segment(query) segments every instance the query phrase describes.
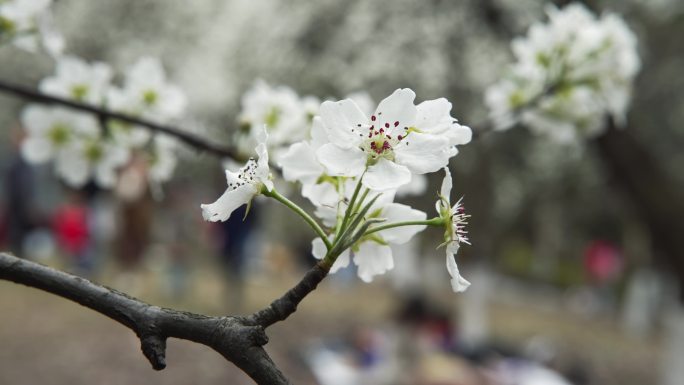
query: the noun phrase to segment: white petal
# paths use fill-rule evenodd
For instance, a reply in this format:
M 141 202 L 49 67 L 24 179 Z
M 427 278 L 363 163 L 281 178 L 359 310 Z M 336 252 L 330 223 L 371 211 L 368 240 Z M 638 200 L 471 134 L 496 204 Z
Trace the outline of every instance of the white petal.
M 319 237 L 320 238 L 315 238 L 312 242 L 312 254 L 315 258 L 320 260 L 324 258 L 327 252 L 327 249 L 322 239 Z
M 445 175 L 441 186 L 440 193 L 441 197 L 442 197 L 448 201 L 446 202 L 450 202 L 450 196 L 453 184 L 452 183 L 452 177 L 450 171 L 448 167 L 444 167 Z
M 397 203 L 392 203 L 387 205 L 382 212 L 381 216 L 386 219 L 386 223 L 391 223 L 407 221 L 412 221 L 425 220 L 427 217 L 426 213 L 413 209 L 409 206 Z M 380 234 L 383 239 L 388 242 L 398 244 L 402 244 L 407 242 L 417 233 L 424 230 L 427 226 L 423 225 L 417 225 L 415 226 L 402 226 L 381 231 Z
M 422 174 L 412 174 L 411 181 L 407 184 L 401 187 L 397 191 L 397 197 L 418 196 L 422 195 L 426 192 L 428 185 L 428 179 L 426 175 Z
M 361 243 L 358 251 L 354 253 L 354 262 L 358 267 L 357 273 L 362 280 L 370 283 L 375 275 L 383 274 L 392 269 L 394 266 L 391 247 L 385 245 L 381 245 L 375 242 L 370 241 Z
M 57 155 L 55 164 L 56 172 L 70 187 L 82 187 L 87 182 L 90 175 L 90 166 L 88 162 L 84 157 L 80 148 L 73 147 L 73 148 L 62 150 Z
M 215 202 L 211 204 L 202 204 L 201 207 L 203 216 L 205 220 L 214 222 L 221 221 L 226 221 L 234 210 L 247 203 L 256 195 L 257 191 L 255 186 L 251 184 L 245 184 L 233 190 L 228 190 Z
M 417 117 L 415 126 L 425 132 L 442 132 L 453 120 L 450 116 L 452 106 L 450 102 L 444 98 L 439 99 L 424 101 L 417 106 Z
M 380 102 L 375 112 L 376 122 L 370 122 L 378 127 L 388 128 L 391 130 L 401 130 L 402 133 L 405 127 L 410 127 L 414 125 L 417 113 L 416 105 L 414 105 L 415 93 L 410 89 L 398 89 L 392 94 Z
M 450 145 L 461 145 L 466 144 L 470 142 L 472 138 L 472 131 L 469 127 L 461 125 L 456 123 L 457 124 L 452 124 L 452 126 L 444 132 L 445 135 L 448 139 Z
M 383 158 L 378 161 L 375 165 L 369 167 L 363 179 L 363 185 L 372 190 L 381 191 L 397 189 L 401 186 L 410 182 L 411 178 L 411 173 L 408 168 L 402 165 L 399 165 Z
M 351 177 L 360 176 L 364 171 L 366 163 L 366 154 L 360 149 L 356 147 L 344 148 L 328 142 L 316 151 L 316 155 L 321 163 L 325 166 L 329 174 L 335 176 L 347 176 Z
M 319 163 L 314 150 L 308 142 L 300 142 L 292 145 L 288 148 L 287 152 L 280 157 L 279 161 L 279 165 L 282 169 L 284 178 L 289 181 L 299 181 L 303 183 L 314 183 L 324 172 L 323 166 Z
M 335 102 L 327 101 L 322 103 L 319 114 L 323 123 L 326 128 L 330 142 L 344 148 L 353 147 L 361 141 L 361 139 L 356 131 L 361 128 L 358 126 L 367 127 L 368 119 L 365 115 L 353 101 L 349 99 L 344 100 Z
M 335 273 L 339 270 L 343 268 L 348 267 L 350 262 L 350 250 L 348 249 L 341 253 L 331 267 L 330 272 L 331 273 Z
M 22 143 L 21 148 L 21 152 L 25 160 L 30 163 L 37 164 L 46 162 L 52 158 L 53 154 L 53 148 L 50 142 L 43 137 L 27 137 Z
M 413 172 L 419 174 L 434 172 L 447 165 L 449 158 L 448 153 L 444 151 L 448 148 L 449 144 L 448 139 L 442 136 L 417 133 L 415 132 L 410 134 L 401 142 L 397 146 L 395 151 L 396 157 L 396 162 L 406 166 Z
M 310 145 L 314 151 L 316 150 L 328 142 L 328 138 L 325 127 L 320 117 L 319 116 L 315 116 L 312 121 Z
M 447 269 L 451 278 L 450 283 L 454 292 L 463 292 L 470 286 L 470 282 L 463 278 L 460 274 L 455 259 L 455 252 L 452 248 L 448 248 L 446 255 L 446 263 Z M 456 251 L 458 248 L 456 246 Z
M 53 118 L 52 116 L 51 109 L 41 106 L 34 105 L 30 105 L 24 109 L 21 114 L 21 122 L 26 131 L 32 134 L 41 134 L 46 132 L 52 123 Z

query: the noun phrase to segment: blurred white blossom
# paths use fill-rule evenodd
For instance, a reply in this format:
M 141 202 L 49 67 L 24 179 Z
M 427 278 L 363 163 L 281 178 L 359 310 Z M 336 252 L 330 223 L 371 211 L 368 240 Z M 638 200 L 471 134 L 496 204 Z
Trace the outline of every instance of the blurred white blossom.
M 64 39 L 55 27 L 49 9 L 52 4 L 52 0 L 11 0 L 0 2 L 0 44 L 10 41 L 16 46 L 27 51 L 35 52 L 42 47 L 50 54 L 54 56 L 61 54 L 64 47 Z
M 112 71 L 110 65 L 100 62 L 95 62 L 90 64 L 81 59 L 74 56 L 62 56 L 57 59 L 55 74 L 42 80 L 39 85 L 40 91 L 50 95 L 71 99 L 77 101 L 99 106 L 104 103 L 106 94 L 112 77 Z
M 550 5 L 547 9 L 549 22 L 533 24 L 525 37 L 513 39 L 512 48 L 517 62 L 510 67 L 504 79 L 489 88 L 486 93 L 485 99 L 497 129 L 506 129 L 519 122 L 529 126 L 533 131 L 547 135 L 559 141 L 570 141 L 599 134 L 604 128 L 604 115 L 609 114 L 619 122 L 624 121 L 634 78 L 640 67 L 636 46 L 636 38 L 621 18 L 615 14 L 607 13 L 598 18 L 583 5 L 575 3 L 560 9 Z

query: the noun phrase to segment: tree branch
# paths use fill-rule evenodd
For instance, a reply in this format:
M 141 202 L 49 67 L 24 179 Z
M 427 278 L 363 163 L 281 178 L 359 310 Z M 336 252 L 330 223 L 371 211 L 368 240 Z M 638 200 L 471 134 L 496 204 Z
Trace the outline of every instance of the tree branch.
M 10 281 L 32 287 L 69 299 L 106 316 L 122 324 L 132 330 L 139 337 L 143 353 L 157 371 L 166 367 L 165 357 L 166 339 L 170 337 L 188 340 L 208 346 L 236 365 L 253 379 L 258 384 L 277 385 L 290 383 L 276 366 L 263 348 L 268 341 L 264 328 L 260 323 L 254 323 L 255 316 L 245 317 L 234 316 L 220 317 L 212 317 L 153 306 L 118 291 L 95 284 L 85 279 L 7 254 L 0 253 L 0 279 Z M 298 289 L 302 282 L 292 290 L 298 293 L 292 301 L 286 302 L 281 314 L 287 313 L 282 319 L 293 312 L 297 303 L 314 288 L 305 292 Z M 309 272 L 302 281 L 311 280 Z M 288 307 L 294 306 L 288 313 Z
M 163 125 L 121 113 L 59 97 L 47 95 L 32 89 L 0 80 L 0 91 L 34 101 L 35 102 L 47 104 L 54 104 L 81 111 L 90 113 L 94 115 L 101 121 L 112 120 L 116 120 L 146 128 L 152 131 L 163 133 L 176 138 L 182 142 L 198 150 L 207 152 L 220 157 L 226 157 L 239 158 L 233 149 L 214 144 L 200 137 L 180 129 Z
M 266 328 L 277 322 L 284 320 L 297 310 L 298 304 L 310 293 L 315 290 L 318 285 L 328 274 L 329 268 L 323 261 L 319 261 L 315 266 L 306 273 L 299 283 L 289 290 L 282 296 L 271 303 L 268 307 L 256 312 L 249 317 L 250 321 L 254 324 Z

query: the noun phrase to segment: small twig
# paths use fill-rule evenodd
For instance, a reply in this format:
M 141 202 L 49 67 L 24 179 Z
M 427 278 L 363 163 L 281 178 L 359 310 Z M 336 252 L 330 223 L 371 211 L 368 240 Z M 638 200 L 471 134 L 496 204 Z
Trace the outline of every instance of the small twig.
M 205 139 L 180 129 L 156 123 L 143 119 L 94 106 L 59 97 L 44 94 L 30 88 L 10 83 L 0 80 L 0 92 L 11 94 L 40 103 L 49 104 L 55 104 L 93 114 L 102 122 L 108 120 L 117 120 L 138 126 L 143 127 L 156 132 L 163 133 L 176 138 L 182 142 L 198 150 L 207 152 L 220 157 L 226 157 L 239 158 L 234 150 L 230 148 L 217 145 Z
M 319 261 L 314 267 L 307 272 L 297 285 L 290 289 L 282 296 L 271 303 L 268 307 L 256 312 L 249 317 L 252 323 L 266 328 L 277 322 L 284 320 L 297 310 L 298 304 L 310 293 L 315 290 L 319 283 L 328 275 L 329 269 L 323 261 Z

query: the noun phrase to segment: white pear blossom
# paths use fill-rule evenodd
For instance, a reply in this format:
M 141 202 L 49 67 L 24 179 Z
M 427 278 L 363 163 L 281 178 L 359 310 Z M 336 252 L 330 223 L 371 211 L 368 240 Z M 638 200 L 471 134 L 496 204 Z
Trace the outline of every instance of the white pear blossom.
M 258 160 L 250 158 L 244 166 L 235 172 L 226 170 L 226 175 L 228 187 L 224 194 L 211 204 L 202 204 L 201 207 L 203 216 L 205 220 L 214 222 L 227 220 L 235 209 L 250 202 L 256 195 L 260 194 L 262 187 L 266 188 L 270 192 L 273 188 L 269 168 L 269 160 L 267 148 L 267 138 L 266 127 L 263 127 L 257 139 L 258 143 L 255 149 L 258 156 Z
M 91 178 L 101 187 L 106 188 L 110 188 L 114 186 L 117 180 L 117 170 L 126 164 L 129 160 L 130 152 L 125 148 L 106 140 L 90 139 L 84 139 L 76 141 L 69 146 L 68 150 L 63 152 L 57 159 L 56 166 L 56 172 L 67 184 L 73 187 L 81 187 L 87 183 Z
M 11 41 L 15 46 L 34 53 L 41 45 L 50 54 L 55 56 L 61 53 L 64 47 L 64 38 L 55 29 L 49 9 L 52 4 L 52 0 L 12 0 L 0 2 L 0 44 L 6 41 Z
M 241 128 L 235 139 L 239 150 L 244 154 L 251 154 L 262 126 L 266 126 L 269 134 L 269 148 L 276 158 L 279 158 L 280 153 L 287 145 L 307 139 L 309 134 L 310 120 L 315 110 L 316 99 L 312 98 L 300 99 L 299 95 L 291 88 L 284 86 L 273 87 L 262 80 L 257 80 L 254 85 L 242 96 L 242 109 L 239 118 Z
M 550 5 L 547 9 L 549 23 L 538 23 L 531 26 L 526 36 L 512 41 L 512 49 L 517 61 L 509 70 L 505 78 L 488 89 L 485 99 L 497 129 L 506 129 L 520 122 L 530 127 L 533 131 L 547 135 L 559 141 L 570 141 L 599 134 L 604 128 L 604 116 L 609 113 L 619 122 L 624 121 L 634 78 L 640 67 L 636 46 L 636 38 L 621 18 L 614 14 L 607 13 L 598 18 L 583 5 L 575 3 L 560 9 Z
M 461 276 L 455 260 L 455 256 L 459 249 L 462 243 L 470 244 L 465 227 L 469 215 L 465 214 L 461 200 L 452 206 L 450 202 L 450 197 L 452 186 L 452 178 L 448 168 L 444 168 L 445 173 L 440 192 L 440 198 L 436 204 L 436 209 L 441 218 L 445 219 L 445 230 L 446 262 L 447 270 L 451 277 L 451 285 L 454 292 L 463 292 L 470 286 L 470 282 Z
M 105 96 L 112 76 L 111 68 L 106 63 L 96 62 L 89 64 L 75 56 L 63 56 L 57 58 L 56 71 L 55 75 L 46 78 L 41 81 L 38 88 L 43 92 L 52 95 L 73 99 L 77 101 L 97 105 L 101 105 L 104 101 Z
M 142 57 L 127 69 L 125 76 L 123 88 L 114 87 L 110 88 L 107 94 L 107 104 L 110 109 L 132 115 L 151 119 L 163 123 L 180 117 L 185 112 L 187 104 L 186 96 L 180 88 L 167 82 L 166 75 L 161 63 L 157 58 Z M 128 123 L 116 121 L 110 121 L 109 126 L 114 138 L 124 145 L 137 148 L 146 145 L 152 135 L 147 128 L 137 127 Z
M 21 122 L 28 135 L 22 144 L 22 155 L 29 163 L 44 163 L 60 155 L 61 152 L 68 151 L 73 143 L 84 138 L 95 138 L 99 135 L 97 122 L 91 115 L 80 113 L 65 108 L 30 105 L 22 111 Z
M 187 105 L 187 100 L 185 95 L 179 87 L 168 82 L 162 65 L 158 58 L 148 57 L 142 57 L 126 70 L 124 86 L 121 90 L 128 99 L 128 107 L 133 109 L 133 112 L 142 116 L 161 121 L 178 118 L 184 113 Z
M 380 231 L 363 238 L 339 256 L 331 268 L 331 273 L 348 266 L 351 258 L 357 267 L 358 276 L 365 282 L 371 282 L 376 275 L 384 274 L 395 266 L 392 254 L 392 246 L 402 245 L 409 241 L 414 235 L 425 229 L 425 225 L 413 225 L 392 228 Z M 397 203 L 389 203 L 378 199 L 369 212 L 367 218 L 383 218 L 388 223 L 426 220 L 426 214 L 409 206 Z M 321 238 L 316 238 L 312 243 L 312 254 L 319 259 L 324 258 L 326 250 Z
M 316 152 L 318 159 L 325 167 L 329 175 L 353 177 L 364 175 L 363 180 L 364 185 L 373 190 L 392 190 L 410 182 L 412 174 L 423 174 L 436 171 L 446 165 L 450 156 L 455 154 L 452 149 L 455 143 L 463 140 L 452 139 L 451 129 L 459 129 L 451 118 L 448 124 L 443 124 L 441 110 L 429 109 L 420 114 L 418 109 L 413 103 L 416 95 L 411 89 L 399 89 L 381 102 L 370 118 L 350 99 L 334 102 L 325 102 L 321 105 L 320 116 L 327 131 L 329 143 L 323 145 Z

